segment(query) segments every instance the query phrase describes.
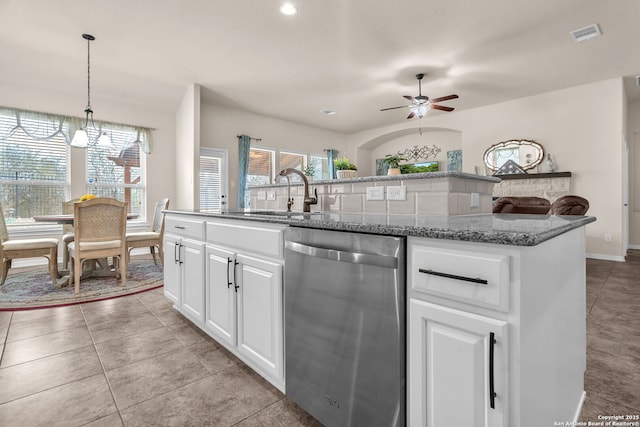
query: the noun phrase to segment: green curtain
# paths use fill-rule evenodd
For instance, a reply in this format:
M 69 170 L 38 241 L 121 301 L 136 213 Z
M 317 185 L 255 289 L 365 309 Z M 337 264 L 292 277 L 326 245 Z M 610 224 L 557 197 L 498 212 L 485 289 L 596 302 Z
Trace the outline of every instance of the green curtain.
M 238 173 L 239 174 L 238 181 L 238 209 L 243 209 L 248 206 L 249 202 L 245 199 L 248 194 L 247 189 L 247 180 L 249 163 L 250 149 L 250 144 L 251 138 L 246 135 L 239 135 L 238 138 L 239 160 Z
M 335 179 L 336 175 L 334 161 L 337 158 L 339 151 L 335 149 L 325 149 L 326 154 L 327 152 L 328 165 L 329 179 Z

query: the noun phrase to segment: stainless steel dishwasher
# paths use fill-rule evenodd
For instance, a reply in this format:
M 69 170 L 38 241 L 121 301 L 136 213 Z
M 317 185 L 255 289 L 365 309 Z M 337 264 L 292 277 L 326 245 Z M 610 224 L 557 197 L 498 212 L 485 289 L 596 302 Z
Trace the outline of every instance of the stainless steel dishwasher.
M 405 238 L 301 228 L 288 228 L 285 232 L 285 350 L 286 395 L 327 426 L 405 426 Z

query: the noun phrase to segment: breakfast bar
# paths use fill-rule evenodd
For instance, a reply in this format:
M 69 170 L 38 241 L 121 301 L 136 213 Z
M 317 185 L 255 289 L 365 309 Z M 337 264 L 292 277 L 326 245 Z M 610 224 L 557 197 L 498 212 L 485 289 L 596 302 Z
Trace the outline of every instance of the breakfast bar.
M 407 398 L 398 406 L 398 425 L 470 425 L 517 426 L 553 425 L 554 420 L 578 420 L 585 395 L 583 377 L 586 368 L 585 255 L 584 226 L 596 220 L 592 217 L 578 216 L 491 214 L 447 216 L 430 216 L 329 212 L 241 211 L 215 213 L 193 210 L 167 210 L 164 242 L 165 262 L 165 295 L 173 301 L 175 308 L 278 388 L 289 395 L 287 360 L 284 350 L 288 331 L 285 327 L 287 293 L 305 281 L 287 273 L 296 265 L 288 263 L 287 229 L 314 229 L 337 236 L 334 243 L 341 248 L 356 235 L 395 236 L 403 241 L 400 259 L 403 306 L 399 312 L 406 362 L 399 362 L 407 386 L 400 393 Z M 337 393 L 330 400 L 344 411 L 356 411 L 357 386 L 350 399 Z M 316 413 L 312 403 L 297 402 L 321 421 L 330 422 L 332 414 Z M 375 255 L 376 248 L 359 247 L 360 253 Z M 333 391 L 317 398 L 325 401 Z

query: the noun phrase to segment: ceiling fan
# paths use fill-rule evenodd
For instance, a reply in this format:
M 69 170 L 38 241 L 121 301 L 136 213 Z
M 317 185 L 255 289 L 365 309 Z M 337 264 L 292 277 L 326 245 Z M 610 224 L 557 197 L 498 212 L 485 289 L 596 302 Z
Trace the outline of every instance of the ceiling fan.
M 423 117 L 429 109 L 435 109 L 449 112 L 454 110 L 455 108 L 438 105 L 435 103 L 458 98 L 458 95 L 454 94 L 429 100 L 429 97 L 422 95 L 421 90 L 421 81 L 425 74 L 424 73 L 415 74 L 419 84 L 419 95 L 415 97 L 406 95 L 405 98 L 411 101 L 410 105 L 386 108 L 379 110 L 383 111 L 402 108 L 409 108 L 412 110 L 406 119 L 410 119 L 416 116 L 419 118 Z

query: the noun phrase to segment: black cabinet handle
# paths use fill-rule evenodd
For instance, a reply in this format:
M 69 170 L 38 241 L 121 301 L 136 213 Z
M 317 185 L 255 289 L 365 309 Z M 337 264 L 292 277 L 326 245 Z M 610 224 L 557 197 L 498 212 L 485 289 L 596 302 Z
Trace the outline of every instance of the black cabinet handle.
M 491 409 L 495 409 L 495 396 L 496 398 L 494 379 L 494 348 L 496 341 L 494 332 L 490 332 L 489 343 L 489 389 L 490 405 Z
M 232 284 L 232 282 L 230 280 L 230 276 L 229 265 L 231 264 L 232 260 L 229 256 L 228 258 L 227 271 L 227 279 L 228 285 L 227 283 L 228 289 Z
M 239 285 L 237 285 L 237 279 L 236 281 L 237 273 L 237 265 L 239 264 L 237 260 L 235 260 L 234 263 L 234 274 L 235 290 L 236 294 L 239 287 Z
M 179 260 L 178 245 L 178 241 L 174 242 L 174 264 L 177 264 Z
M 183 264 L 182 255 L 182 247 L 185 246 L 181 243 L 179 244 L 178 255 L 179 255 L 178 259 L 178 263 L 181 265 Z
M 428 270 L 423 269 L 419 269 L 419 272 L 440 277 L 448 278 L 458 280 L 487 285 L 488 281 L 484 279 L 477 278 L 473 278 L 446 273 L 434 271 L 430 269 Z

